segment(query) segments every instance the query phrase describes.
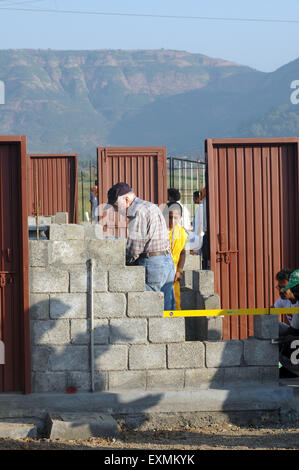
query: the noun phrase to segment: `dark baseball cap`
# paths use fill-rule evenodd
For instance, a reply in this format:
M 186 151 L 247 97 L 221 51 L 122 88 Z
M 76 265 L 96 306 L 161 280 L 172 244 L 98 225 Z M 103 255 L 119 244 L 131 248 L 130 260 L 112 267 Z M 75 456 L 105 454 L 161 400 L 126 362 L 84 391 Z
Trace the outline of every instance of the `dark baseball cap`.
M 132 189 L 127 183 L 123 182 L 118 182 L 109 189 L 107 194 L 108 198 L 108 200 L 107 204 L 104 209 L 108 209 L 109 207 L 114 205 L 118 198 L 118 197 L 126 194 L 132 191 Z

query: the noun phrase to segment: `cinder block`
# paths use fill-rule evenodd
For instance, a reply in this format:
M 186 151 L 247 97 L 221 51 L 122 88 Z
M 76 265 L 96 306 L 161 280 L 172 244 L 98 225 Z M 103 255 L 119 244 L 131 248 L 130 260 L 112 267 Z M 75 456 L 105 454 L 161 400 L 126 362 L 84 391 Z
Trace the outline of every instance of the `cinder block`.
M 125 294 L 121 293 L 94 293 L 94 316 L 97 318 L 113 318 L 124 317 L 126 312 L 126 299 Z
M 54 345 L 65 344 L 69 343 L 70 339 L 70 335 L 69 320 L 60 320 L 56 321 L 50 320 L 45 320 L 43 321 L 33 321 L 31 327 L 31 337 L 33 344 L 49 344 Z
M 86 440 L 93 437 L 102 438 L 115 437 L 119 435 L 117 422 L 110 416 L 97 413 L 86 413 L 85 414 L 79 413 L 69 413 L 51 414 L 48 419 L 50 431 L 50 439 L 55 440 L 55 439 L 74 440 Z
M 83 240 L 68 240 L 66 241 L 49 241 L 49 264 L 54 265 L 67 265 L 82 264 L 86 262 L 87 256 L 86 251 L 85 244 Z
M 149 341 L 152 343 L 162 343 L 181 342 L 185 341 L 185 318 L 149 318 Z
M 141 293 L 137 292 L 128 292 L 128 317 L 163 317 L 164 307 L 164 293 L 160 292 L 145 291 Z
M 75 344 L 90 344 L 90 320 L 80 320 L 76 319 L 71 321 L 71 342 Z M 109 329 L 108 320 L 100 320 L 94 319 L 94 344 L 108 344 L 109 338 Z
M 143 319 L 112 319 L 110 322 L 110 343 L 123 343 L 140 344 L 147 343 L 147 320 Z
M 199 342 L 187 342 L 183 343 L 176 343 L 167 345 L 168 369 L 192 368 L 199 368 L 204 367 L 204 354 L 205 356 L 204 344 Z
M 108 372 L 100 372 L 100 373 L 95 371 L 94 378 L 94 387 L 96 392 L 99 391 L 104 391 L 108 390 Z
M 205 342 L 206 350 L 206 367 L 223 367 L 240 366 L 242 358 L 243 352 L 243 345 L 242 341 L 234 340 L 229 341 Z
M 30 296 L 30 316 L 31 320 L 44 320 L 49 319 L 49 304 L 50 306 L 49 299 L 49 295 L 45 294 L 37 294 L 31 293 Z
M 207 389 L 208 388 L 219 388 L 223 387 L 224 381 L 224 368 L 204 368 L 206 367 L 198 369 L 189 369 L 185 371 L 185 388 Z
M 8 439 L 12 440 L 30 438 L 32 439 L 37 437 L 37 425 L 32 423 L 16 422 L 10 422 L 0 421 L 0 439 Z
M 95 346 L 95 369 L 100 371 L 127 370 L 127 346 L 123 345 L 109 345 L 105 346 Z
M 279 334 L 278 331 L 278 315 L 254 315 L 254 337 L 261 339 L 268 339 L 277 338 Z
M 76 391 L 81 392 L 86 391 L 90 391 L 91 385 L 91 376 L 90 372 L 84 372 L 80 371 L 78 372 L 68 371 L 66 374 L 66 387 L 71 387 L 69 386 L 75 387 Z
M 200 256 L 198 255 L 192 255 L 188 253 L 186 253 L 186 257 L 184 266 L 184 270 L 187 271 L 199 270 L 200 268 Z
M 100 224 L 96 224 L 84 223 L 82 225 L 84 229 L 84 234 L 85 240 L 90 240 L 103 239 L 103 226 Z
M 146 371 L 121 371 L 113 372 L 113 371 L 108 373 L 109 375 L 109 390 L 145 390 L 146 386 Z
M 79 294 L 81 293 L 73 294 L 68 293 L 64 294 L 50 294 L 50 316 L 52 319 L 71 318 L 87 318 L 87 298 L 86 294 Z
M 49 370 L 49 361 L 50 355 L 52 351 L 52 347 L 46 346 L 36 346 L 32 345 L 31 350 L 31 363 L 32 371 L 41 371 L 45 372 Z
M 45 240 L 29 240 L 29 265 L 33 267 L 44 267 L 48 265 L 49 260 L 48 253 L 49 241 Z
M 163 369 L 166 368 L 166 346 L 159 344 L 150 344 L 148 345 L 132 345 L 129 350 L 129 369 L 133 370 Z
M 242 340 L 244 343 L 244 360 L 246 365 L 269 366 L 278 366 L 278 360 L 279 362 L 278 353 L 278 345 L 272 343 L 268 340 L 260 340 L 253 338 L 248 338 L 250 339 Z
M 214 294 L 207 297 L 208 296 L 202 296 L 203 302 L 203 309 L 208 310 L 217 310 L 221 308 L 220 299 L 218 294 Z
M 67 345 L 64 347 L 58 346 L 53 349 L 50 356 L 50 366 L 52 371 L 89 371 L 89 346 L 73 345 Z
M 60 225 L 56 224 L 52 224 L 49 228 L 49 240 L 54 241 L 78 240 L 84 240 L 84 229 L 81 225 L 71 224 L 64 224 Z
M 184 270 L 181 282 L 181 289 L 193 289 L 193 271 L 189 270 Z
M 191 310 L 198 309 L 198 293 L 190 289 L 181 289 L 181 309 L 184 310 Z
M 103 266 L 111 266 L 115 265 L 121 267 L 125 267 L 126 240 L 122 239 L 98 239 L 96 240 L 91 240 L 87 242 L 87 246 L 88 254 L 89 258 L 93 258 L 98 260 Z
M 224 386 L 228 386 L 231 384 L 237 384 L 242 385 L 246 384 L 249 386 L 255 384 L 261 383 L 261 368 L 256 366 L 251 367 L 245 366 L 247 367 L 231 367 L 225 368 L 224 373 Z
M 68 212 L 57 212 L 55 216 L 53 218 L 52 223 L 57 224 L 68 224 L 69 220 L 69 216 Z
M 213 295 L 214 293 L 214 275 L 213 271 L 209 270 L 201 270 L 197 271 L 193 271 L 193 286 L 194 290 L 198 291 L 202 296 L 208 297 Z
M 68 292 L 69 286 L 69 272 L 65 271 L 58 268 L 51 267 L 45 268 L 35 267 L 30 269 L 30 285 L 32 293 L 49 293 L 54 292 L 59 293 L 64 292 Z
M 152 390 L 157 389 L 170 391 L 168 390 L 180 390 L 184 388 L 185 375 L 184 370 L 157 370 L 153 371 L 147 371 L 147 390 Z
M 85 292 L 85 293 L 90 291 L 90 267 L 86 265 L 74 266 L 70 267 L 70 292 Z M 93 270 L 93 292 L 108 292 L 108 272 L 104 270 L 95 263 Z
M 272 383 L 278 384 L 279 380 L 279 368 L 276 366 L 272 366 L 274 367 L 268 366 L 270 367 L 260 367 L 260 373 L 261 381 L 263 384 L 267 384 Z
M 141 292 L 145 291 L 145 272 L 144 267 L 140 266 L 134 266 L 121 269 L 111 269 L 109 272 L 109 291 L 114 292 Z
M 49 372 L 45 373 L 41 372 L 34 372 L 32 378 L 32 391 L 36 393 L 47 392 L 65 392 L 66 388 L 66 374 L 63 372 L 55 372 L 57 373 Z

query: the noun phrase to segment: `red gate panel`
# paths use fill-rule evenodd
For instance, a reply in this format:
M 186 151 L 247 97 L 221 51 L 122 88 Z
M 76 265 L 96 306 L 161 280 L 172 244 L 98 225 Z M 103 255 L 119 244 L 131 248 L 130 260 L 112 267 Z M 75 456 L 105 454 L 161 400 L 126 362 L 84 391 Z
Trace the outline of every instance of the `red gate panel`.
M 69 216 L 69 223 L 79 223 L 78 202 L 78 157 L 76 154 L 72 155 L 68 154 L 31 154 L 27 156 L 29 188 L 28 195 L 28 215 L 36 216 L 37 210 L 37 205 L 39 215 L 47 216 L 54 215 L 58 212 L 68 212 Z
M 208 199 L 211 267 L 215 275 L 215 290 L 220 296 L 222 308 L 260 308 L 272 306 L 277 297 L 275 290 L 275 274 L 282 268 L 294 269 L 299 267 L 298 229 L 299 191 L 298 163 L 299 155 L 299 141 L 296 137 L 288 139 L 206 139 L 206 158 L 208 165 Z M 223 339 L 233 339 L 246 338 L 253 335 L 253 317 L 225 317 L 223 323 Z
M 26 175 L 26 137 L 10 136 L 8 137 L 0 137 L 0 338 L 5 348 L 5 364 L 0 366 L 0 392 L 24 391 L 28 393 L 31 387 L 30 351 L 29 314 L 28 256 L 27 192 Z

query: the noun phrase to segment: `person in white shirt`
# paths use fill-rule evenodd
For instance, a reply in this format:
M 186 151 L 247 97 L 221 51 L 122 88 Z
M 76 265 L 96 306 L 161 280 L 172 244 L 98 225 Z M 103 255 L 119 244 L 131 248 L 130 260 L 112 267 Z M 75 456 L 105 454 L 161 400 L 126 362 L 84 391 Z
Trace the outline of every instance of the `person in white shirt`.
M 279 292 L 280 298 L 275 302 L 274 307 L 278 309 L 281 308 L 299 308 L 299 301 L 289 288 L 286 292 L 285 290 L 289 283 L 290 276 L 294 271 L 287 269 L 283 269 L 276 274 L 276 279 L 278 283 L 276 287 Z M 294 315 L 287 315 L 287 320 L 289 324 L 281 322 L 279 324 L 279 336 L 294 335 L 299 335 L 299 313 Z

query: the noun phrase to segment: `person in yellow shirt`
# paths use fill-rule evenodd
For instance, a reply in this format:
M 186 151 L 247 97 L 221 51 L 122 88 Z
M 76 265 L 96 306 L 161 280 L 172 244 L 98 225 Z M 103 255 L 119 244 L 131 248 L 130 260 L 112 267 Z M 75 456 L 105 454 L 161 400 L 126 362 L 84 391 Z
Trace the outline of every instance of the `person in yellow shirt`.
M 182 209 L 181 205 L 177 203 L 169 202 L 167 205 L 168 209 L 166 218 L 166 222 L 168 222 L 169 233 L 169 237 L 174 265 L 175 265 L 176 271 L 174 283 L 174 287 L 176 310 L 181 310 L 180 299 L 180 281 L 182 277 L 186 254 L 185 249 L 185 245 L 188 237 L 187 233 L 181 224 L 182 214 Z

